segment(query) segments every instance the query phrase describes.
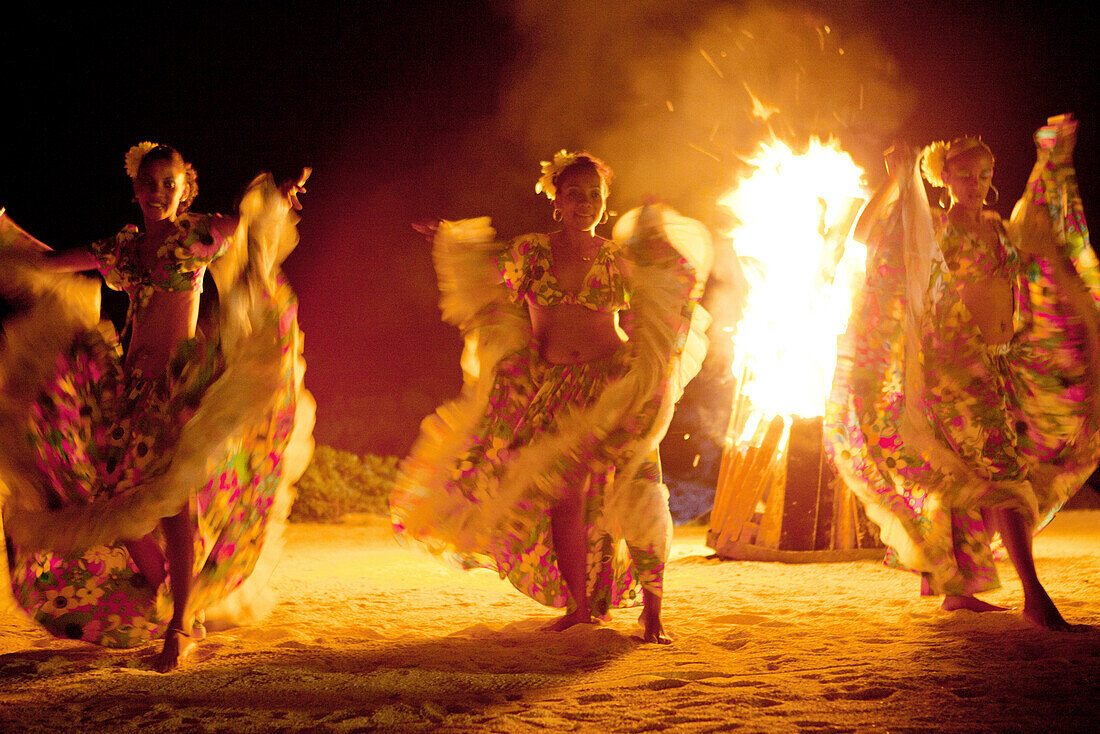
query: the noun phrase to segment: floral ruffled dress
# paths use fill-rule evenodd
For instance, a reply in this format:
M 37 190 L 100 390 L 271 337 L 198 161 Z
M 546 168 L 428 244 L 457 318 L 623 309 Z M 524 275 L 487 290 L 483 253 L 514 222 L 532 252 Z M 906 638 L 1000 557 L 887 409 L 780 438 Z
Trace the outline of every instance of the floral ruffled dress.
M 311 454 L 312 400 L 302 387 L 301 341 L 296 322 L 296 298 L 277 266 L 297 241 L 295 224 L 267 176 L 254 182 L 242 203 L 242 224 L 232 241 L 216 235 L 209 216 L 185 214 L 157 256 L 158 269 L 151 273 L 136 256 L 140 234 L 133 226 L 92 246 L 106 283 L 131 296 L 127 327 L 156 290 L 199 290 L 208 265 L 219 288 L 219 317 L 193 338 L 178 344 L 165 375 L 149 377 L 124 367 L 119 341 L 108 322 L 99 323 L 98 302 L 87 277 L 36 272 L 9 249 L 0 253 L 14 267 L 4 286 L 31 301 L 31 308 L 5 325 L 0 400 L 5 425 L 0 438 L 4 450 L 0 478 L 8 490 L 3 510 L 15 602 L 54 635 L 115 647 L 134 646 L 162 636 L 173 611 L 167 582 L 153 590 L 138 572 L 122 541 L 152 533 L 159 539 L 158 521 L 191 501 L 195 520 L 195 578 L 189 607 L 192 613 L 240 619 L 263 612 L 265 583 L 277 557 L 293 484 Z M 45 347 L 37 355 L 26 352 L 31 343 Z
M 705 348 L 706 313 L 697 305 L 708 240 L 702 227 L 681 226 L 691 263 L 669 243 L 661 223 L 689 222 L 669 211 L 651 211 L 629 237 L 604 244 L 577 293 L 563 292 L 555 279 L 548 237 L 531 234 L 500 245 L 486 219 L 443 223 L 434 244 L 445 319 L 462 328 L 468 344 L 463 363 L 468 380 L 462 396 L 425 419 L 420 439 L 403 465 L 390 503 L 396 531 L 465 566 L 491 568 L 537 602 L 554 607 L 572 607 L 554 555 L 548 509 L 568 483 L 584 482 L 588 599 L 595 615 L 605 615 L 613 607 L 640 605 L 642 588 L 661 596 L 664 565 L 671 540 L 671 518 L 655 452 L 682 388 L 699 367 Z M 533 342 L 526 304 L 528 298 L 546 306 L 564 302 L 604 311 L 631 310 L 630 340 L 615 354 L 602 360 L 566 365 L 545 363 Z
M 901 181 L 900 200 L 876 225 L 869 243 L 867 278 L 840 346 L 837 370 L 826 416 L 826 447 L 839 473 L 867 507 L 889 549 L 887 563 L 922 573 L 924 594 L 970 595 L 999 587 L 992 540 L 981 513 L 986 507 L 1018 508 L 1040 530 L 1094 470 L 1100 458 L 1100 440 L 1095 422 L 1100 348 L 1096 312 L 1081 313 L 1052 275 L 1051 264 L 1039 257 L 1023 265 L 996 214 L 988 213 L 1000 233 L 1000 247 L 994 253 L 929 209 L 918 172 Z M 1072 168 L 1067 162 L 1056 163 L 1042 152 L 1021 204 L 1048 213 L 1064 253 L 1091 294 L 1086 310 L 1100 302 L 1100 274 L 1089 240 Z M 1011 278 L 1015 294 L 1014 335 L 1007 345 L 987 346 L 960 296 L 965 282 L 994 272 Z

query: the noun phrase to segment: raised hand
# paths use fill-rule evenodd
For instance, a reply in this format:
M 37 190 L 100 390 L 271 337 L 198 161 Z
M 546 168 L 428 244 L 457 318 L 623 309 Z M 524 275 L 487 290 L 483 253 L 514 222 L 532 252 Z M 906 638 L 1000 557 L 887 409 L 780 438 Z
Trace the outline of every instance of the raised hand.
M 893 179 L 897 179 L 899 175 L 903 172 L 911 170 L 914 164 L 916 156 L 916 152 L 913 147 L 904 141 L 895 141 L 891 147 L 885 150 L 883 154 L 888 175 Z
M 439 227 L 439 220 L 417 221 L 411 224 L 412 228 L 425 238 L 429 243 L 434 242 L 435 236 Z
M 304 167 L 300 175 L 297 179 L 289 179 L 282 184 L 279 189 L 283 196 L 287 198 L 292 208 L 296 211 L 300 211 L 303 208 L 298 199 L 298 195 L 307 192 L 305 184 L 312 172 L 312 167 Z
M 1013 242 L 1020 251 L 1034 256 L 1053 257 L 1058 251 L 1058 244 L 1049 214 L 1044 207 L 1029 201 L 1020 201 L 1010 220 L 1008 227 Z
M 1046 150 L 1050 151 L 1051 159 L 1058 163 L 1067 162 L 1072 156 L 1076 141 L 1076 134 L 1078 122 L 1071 113 L 1049 117 L 1047 124 L 1039 129 L 1034 136 L 1036 144 L 1040 151 Z

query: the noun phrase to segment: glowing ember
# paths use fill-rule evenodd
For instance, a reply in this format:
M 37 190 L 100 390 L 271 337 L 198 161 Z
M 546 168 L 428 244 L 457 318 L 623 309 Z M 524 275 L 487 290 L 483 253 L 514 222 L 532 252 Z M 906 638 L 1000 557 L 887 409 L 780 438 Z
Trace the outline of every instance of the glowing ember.
M 836 340 L 844 330 L 851 308 L 853 288 L 862 278 L 866 248 L 846 239 L 857 210 L 867 194 L 861 182 L 862 171 L 834 141 L 823 143 L 813 138 L 805 152 L 797 153 L 780 141 L 765 142 L 748 162 L 755 169 L 720 201 L 739 220 L 729 233 L 750 287 L 742 318 L 734 329 L 735 359 L 733 367 L 742 395 L 765 416 L 822 416 L 836 360 Z M 751 419 L 743 428 L 757 428 Z

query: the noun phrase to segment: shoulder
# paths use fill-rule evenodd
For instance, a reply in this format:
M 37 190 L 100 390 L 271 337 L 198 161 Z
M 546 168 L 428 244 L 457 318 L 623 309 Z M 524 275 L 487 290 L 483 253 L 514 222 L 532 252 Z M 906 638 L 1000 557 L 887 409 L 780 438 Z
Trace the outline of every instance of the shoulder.
M 983 225 L 988 226 L 999 233 L 1003 233 L 1006 229 L 1004 221 L 1000 214 L 996 211 L 992 210 L 985 210 L 982 214 L 982 219 Z
M 992 210 L 984 210 L 982 213 L 982 222 L 996 228 L 1000 229 L 1004 229 L 1004 222 L 999 212 Z
M 176 223 L 177 231 L 175 235 L 165 242 L 164 254 L 181 263 L 183 270 L 193 270 L 219 256 L 227 244 L 220 232 L 212 228 L 213 215 L 197 214 L 189 212 L 179 217 Z
M 600 250 L 597 257 L 602 260 L 613 260 L 617 259 L 623 254 L 624 248 L 623 244 L 617 240 L 601 238 Z
M 502 262 L 510 262 L 520 266 L 541 259 L 548 259 L 550 250 L 550 236 L 542 233 L 530 233 L 515 237 L 501 255 Z
M 130 243 L 137 239 L 140 233 L 138 227 L 132 224 L 127 224 L 116 234 L 96 240 L 88 246 L 88 250 L 99 258 L 110 257 L 115 258 Z
M 180 231 L 187 237 L 198 239 L 208 238 L 212 241 L 213 237 L 212 228 L 213 216 L 208 214 L 202 214 L 189 212 L 180 216 L 177 221 L 177 225 Z
M 543 233 L 527 233 L 513 238 L 510 244 L 510 248 L 520 252 L 527 252 L 539 249 L 545 249 L 549 247 L 550 241 L 550 235 Z

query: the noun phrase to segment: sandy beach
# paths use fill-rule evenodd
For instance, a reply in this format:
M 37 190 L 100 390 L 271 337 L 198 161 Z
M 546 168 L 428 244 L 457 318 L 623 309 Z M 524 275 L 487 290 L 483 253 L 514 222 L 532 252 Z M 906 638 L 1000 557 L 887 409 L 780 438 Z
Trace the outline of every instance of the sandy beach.
M 363 517 L 342 525 L 290 525 L 285 554 L 272 579 L 281 600 L 264 623 L 210 633 L 178 672 L 161 676 L 149 668 L 154 647 L 116 652 L 50 638 L 14 610 L 0 611 L 0 728 L 4 731 L 324 731 L 556 732 L 561 731 L 925 732 L 1094 731 L 1100 687 L 1100 631 L 1055 633 L 1033 630 L 1015 613 L 941 612 L 934 600 L 918 598 L 916 578 L 872 562 L 794 564 L 718 561 L 704 544 L 705 527 L 679 527 L 666 577 L 665 621 L 675 643 L 668 647 L 638 642 L 637 610 L 617 610 L 609 622 L 556 633 L 538 631 L 554 615 L 487 572 L 462 573 L 396 544 L 382 518 Z M 1100 510 L 1064 511 L 1035 543 L 1039 575 L 1067 618 L 1100 626 Z M 1001 566 L 1004 588 L 986 598 L 1008 607 L 1023 602 L 1018 582 L 1008 563 Z

